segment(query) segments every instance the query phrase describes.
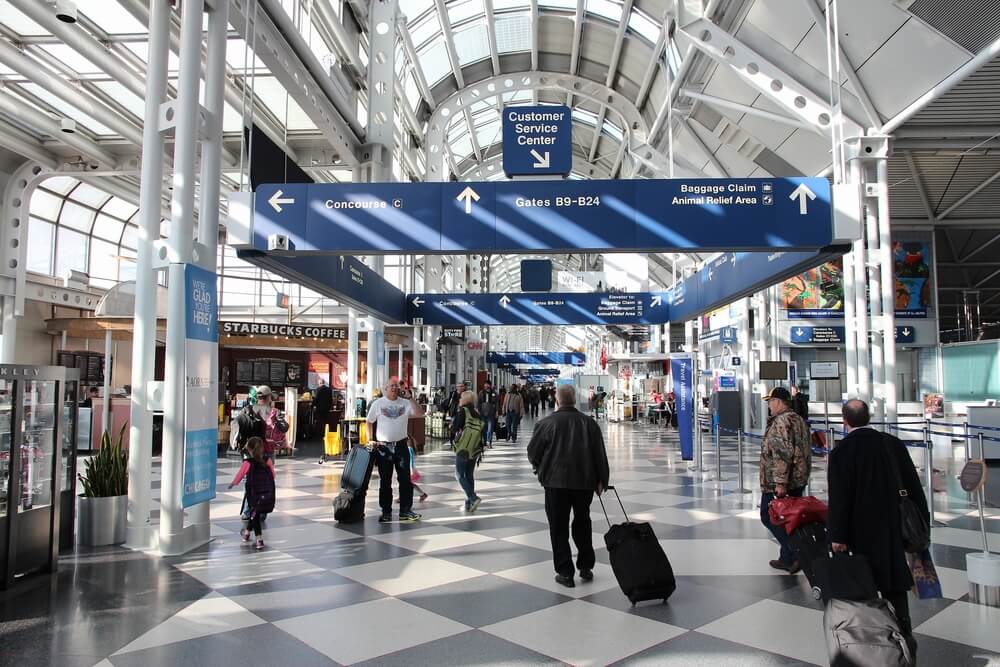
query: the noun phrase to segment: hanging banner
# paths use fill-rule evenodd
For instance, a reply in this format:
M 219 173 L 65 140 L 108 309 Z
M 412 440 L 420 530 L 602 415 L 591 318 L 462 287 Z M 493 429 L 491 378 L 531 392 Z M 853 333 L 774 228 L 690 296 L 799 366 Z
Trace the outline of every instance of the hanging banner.
M 189 263 L 184 270 L 186 311 L 185 370 L 185 423 L 183 491 L 182 504 L 184 508 L 209 501 L 216 496 L 217 445 L 218 429 L 216 407 L 218 396 L 212 372 L 213 358 L 218 348 L 218 328 L 217 275 Z
M 671 375 L 673 379 L 673 388 L 678 420 L 678 428 L 683 460 L 693 460 L 693 428 L 694 406 L 693 396 L 692 361 L 689 356 L 671 357 Z

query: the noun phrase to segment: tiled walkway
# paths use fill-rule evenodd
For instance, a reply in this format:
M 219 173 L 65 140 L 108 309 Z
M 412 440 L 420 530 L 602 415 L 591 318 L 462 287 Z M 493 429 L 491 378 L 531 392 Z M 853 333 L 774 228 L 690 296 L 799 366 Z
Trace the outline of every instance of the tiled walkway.
M 567 590 L 554 583 L 542 495 L 523 453 L 526 442 L 497 444 L 476 473 L 483 504 L 474 516 L 464 516 L 450 452 L 433 452 L 417 458 L 429 500 L 416 508 L 425 517 L 421 524 L 377 524 L 377 477 L 373 480 L 365 523 L 342 527 L 333 522 L 330 501 L 337 494 L 341 464 L 302 459 L 278 461 L 278 506 L 268 521 L 267 548 L 258 553 L 239 543 L 239 492 L 221 493 L 212 508 L 214 542 L 184 557 L 162 560 L 120 549 L 97 550 L 66 558 L 56 579 L 37 578 L 0 597 L 0 665 L 120 666 L 195 665 L 551 665 L 778 665 L 827 664 L 820 605 L 812 599 L 804 577 L 775 573 L 766 563 L 778 550 L 758 521 L 757 494 L 736 494 L 736 457 L 728 446 L 723 458 L 724 482 L 710 481 L 681 461 L 675 433 L 647 425 L 614 424 L 606 426 L 612 475 L 632 519 L 652 521 L 678 576 L 678 588 L 668 604 L 645 603 L 633 608 L 615 584 L 604 548 L 599 548 L 595 580 Z M 923 665 L 986 665 L 1000 661 L 1000 611 L 967 603 L 963 556 L 982 544 L 963 493 L 950 498 L 939 497 L 939 517 L 950 525 L 935 530 L 934 555 L 944 583 L 945 600 L 910 601 Z M 604 517 L 596 500 L 592 509 L 595 546 L 603 547 Z M 824 496 L 825 472 L 818 461 L 812 492 Z M 222 491 L 238 462 L 226 460 L 219 471 Z M 754 455 L 748 451 L 745 472 L 748 486 L 756 479 Z M 1000 545 L 1000 517 L 989 520 L 995 551 Z M 612 522 L 621 521 L 621 510 L 608 504 Z

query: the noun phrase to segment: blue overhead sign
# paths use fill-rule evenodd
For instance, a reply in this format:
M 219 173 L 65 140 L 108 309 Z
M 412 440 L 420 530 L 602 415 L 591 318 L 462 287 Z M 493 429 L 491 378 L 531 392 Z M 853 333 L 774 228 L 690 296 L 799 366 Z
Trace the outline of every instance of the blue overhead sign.
M 503 169 L 508 176 L 525 175 L 568 175 L 572 167 L 572 118 L 570 109 L 564 105 L 540 105 L 536 106 L 506 106 L 502 114 L 503 154 Z
M 534 294 L 527 293 L 413 294 L 407 295 L 407 323 L 426 325 L 463 326 L 532 325 L 604 325 L 663 324 L 669 322 L 668 294 L 664 292 L 640 292 L 636 293 L 556 293 Z
M 451 253 L 625 251 L 669 252 L 817 250 L 832 244 L 833 230 L 829 182 L 823 178 L 788 178 L 766 179 L 580 180 L 483 182 L 347 184 L 260 184 L 254 200 L 253 245 L 257 250 L 268 251 L 270 237 L 279 233 L 289 238 L 289 252 L 335 254 Z
M 260 267 L 286 277 L 314 291 L 370 314 L 387 323 L 396 324 L 404 322 L 406 307 L 405 294 L 355 257 L 343 255 L 332 257 L 317 255 L 289 255 L 267 254 L 255 251 L 238 251 L 238 257 Z
M 511 364 L 554 365 L 565 365 L 582 366 L 586 364 L 586 355 L 581 352 L 544 352 L 540 353 L 518 352 L 508 352 L 504 353 L 490 352 L 487 355 L 487 363 L 500 365 Z
M 737 331 L 735 327 L 723 327 L 720 331 L 720 342 L 724 344 L 735 344 L 737 341 Z
M 798 345 L 802 344 L 825 345 L 841 345 L 845 343 L 846 335 L 846 330 L 844 326 L 836 325 L 832 326 L 793 326 L 790 330 L 790 343 Z M 895 344 L 915 343 L 915 328 L 908 326 L 896 326 L 894 332 Z

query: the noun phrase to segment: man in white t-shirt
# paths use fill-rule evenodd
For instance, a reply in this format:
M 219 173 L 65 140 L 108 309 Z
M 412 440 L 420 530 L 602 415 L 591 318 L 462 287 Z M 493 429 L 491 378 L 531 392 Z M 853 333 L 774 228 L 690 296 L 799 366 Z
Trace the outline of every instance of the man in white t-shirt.
M 411 464 L 407 436 L 409 419 L 423 417 L 423 411 L 410 392 L 402 396 L 398 379 L 393 376 L 385 387 L 384 395 L 371 403 L 367 412 L 368 431 L 375 445 L 375 456 L 380 478 L 379 500 L 381 508 L 380 524 L 392 521 L 392 508 L 393 494 L 391 484 L 393 468 L 395 469 L 399 485 L 400 506 L 399 521 L 418 522 L 422 516 L 412 511 L 413 487 L 410 477 Z

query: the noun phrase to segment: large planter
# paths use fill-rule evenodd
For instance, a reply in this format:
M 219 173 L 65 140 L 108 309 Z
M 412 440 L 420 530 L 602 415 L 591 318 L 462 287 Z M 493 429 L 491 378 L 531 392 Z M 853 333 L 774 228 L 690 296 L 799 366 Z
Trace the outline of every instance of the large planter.
M 79 497 L 78 528 L 78 544 L 85 546 L 100 546 L 120 544 L 124 542 L 126 538 L 127 495 L 107 497 Z

